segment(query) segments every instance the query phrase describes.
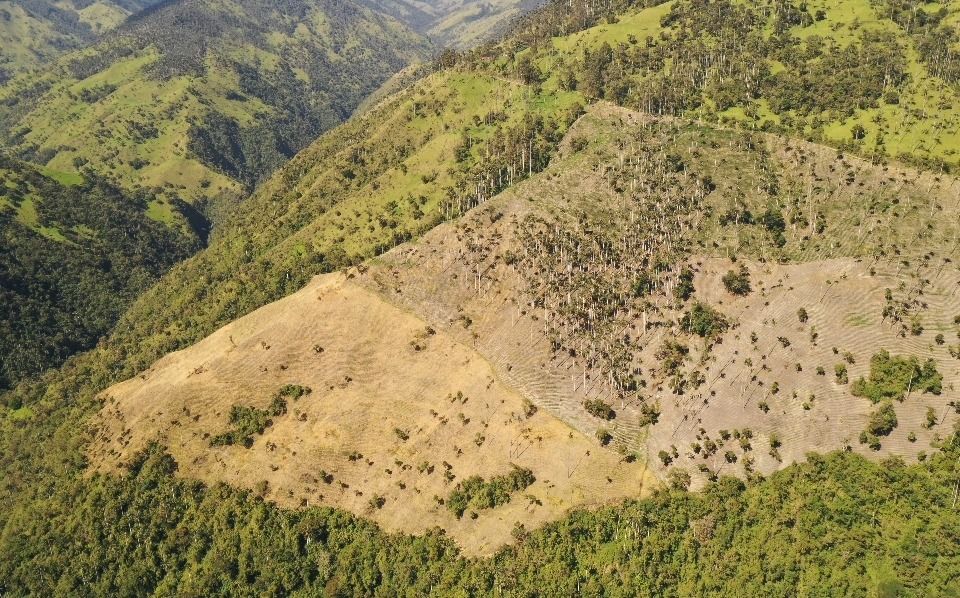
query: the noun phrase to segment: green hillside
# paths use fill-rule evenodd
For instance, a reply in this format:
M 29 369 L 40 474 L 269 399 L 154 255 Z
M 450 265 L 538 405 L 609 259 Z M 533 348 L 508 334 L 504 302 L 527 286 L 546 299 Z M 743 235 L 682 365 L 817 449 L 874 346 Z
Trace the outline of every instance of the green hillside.
M 566 125 L 579 115 L 579 106 L 571 94 L 530 95 L 524 86 L 479 73 L 450 70 L 431 76 L 359 117 L 326 134 L 273 175 L 216 230 L 207 249 L 173 270 L 163 283 L 145 293 L 116 329 L 117 346 L 135 370 L 145 366 L 165 353 L 193 342 L 220 326 L 268 302 L 295 291 L 316 274 L 337 270 L 375 256 L 425 231 L 495 193 L 510 182 L 496 173 L 510 166 L 513 180 L 527 176 L 529 164 L 518 170 L 528 134 L 537 137 L 533 168 L 540 169 L 547 163 Z
M 0 415 L 0 535 L 0 594 L 310 595 L 836 595 L 960 595 L 957 431 L 939 423 L 906 464 L 895 457 L 879 463 L 845 450 L 742 481 L 707 469 L 705 491 L 686 492 L 690 477 L 674 476 L 653 497 L 571 515 L 538 531 L 516 526 L 513 545 L 486 559 L 464 559 L 440 530 L 421 537 L 386 534 L 367 521 L 327 507 L 282 510 L 255 493 L 183 480 L 159 442 L 130 464 L 127 475 L 88 475 L 85 448 L 94 433 L 85 423 L 104 406 L 98 393 L 117 382 L 143 374 L 160 357 L 198 341 L 228 322 L 299 289 L 314 275 L 363 264 L 449 220 L 456 220 L 454 266 L 476 258 L 527 268 L 527 279 L 545 284 L 574 279 L 583 286 L 549 288 L 548 297 L 593 297 L 551 321 L 576 330 L 574 318 L 600 323 L 577 338 L 603 357 L 618 357 L 606 349 L 634 333 L 620 326 L 625 307 L 640 305 L 657 281 L 627 278 L 647 266 L 665 280 L 689 258 L 734 256 L 759 268 L 834 258 L 880 261 L 917 283 L 888 291 L 913 309 L 926 309 L 922 278 L 957 268 L 954 209 L 940 200 L 954 180 L 941 172 L 957 168 L 955 43 L 958 4 L 927 3 L 915 10 L 862 0 L 814 3 L 680 0 L 653 6 L 650 2 L 563 0 L 523 20 L 505 43 L 443 58 L 436 72 L 319 137 L 267 178 L 284 151 L 253 157 L 244 148 L 277 130 L 284 109 L 238 83 L 249 64 L 278 91 L 322 81 L 289 58 L 293 36 L 264 35 L 264 46 L 216 46 L 173 53 L 159 41 L 128 53 L 124 34 L 70 58 L 31 97 L 26 78 L 7 85 L 5 114 L 21 151 L 60 171 L 83 170 L 82 160 L 130 185 L 176 181 L 172 190 L 188 198 L 242 187 L 267 177 L 254 194 L 222 220 L 205 249 L 174 267 L 130 306 L 108 337 L 91 350 L 3 395 Z M 553 202 L 567 207 L 517 228 L 545 258 L 540 263 L 496 254 L 498 212 L 474 209 L 522 181 L 531 212 Z M 653 114 L 653 124 L 631 139 L 628 127 L 563 138 L 589 102 L 610 101 Z M 655 237 L 624 237 L 637 205 L 673 242 L 658 263 L 635 264 L 636 249 Z M 55 243 L 71 224 L 36 218 L 20 199 L 2 212 Z M 603 185 L 604 195 L 574 196 L 574 186 L 558 188 L 552 162 Z M 826 149 L 770 141 L 753 129 L 827 143 L 868 158 L 867 163 Z M 644 304 L 665 328 L 678 324 L 662 313 L 692 299 L 668 292 L 662 305 Z M 957 321 L 936 323 L 941 340 L 922 343 L 945 355 L 955 340 Z M 684 328 L 710 331 L 718 312 L 692 306 Z M 117 112 L 137 124 L 84 137 Z M 897 165 L 888 176 L 880 162 L 899 158 L 934 174 Z M 161 128 L 126 150 L 147 121 Z M 761 449 L 774 460 L 781 442 L 770 436 Z M 728 290 L 749 288 L 732 268 Z M 515 311 L 548 313 L 532 299 Z M 583 344 L 563 352 L 572 359 L 584 355 Z M 131 22 L 130 39 L 150 28 Z M 71 107 L 70 94 L 92 100 Z M 371 476 L 392 464 L 369 464 Z M 227 97 L 239 84 L 244 100 Z M 630 204 L 638 188 L 645 203 Z
M 27 0 L 13 1 L 5 0 L 0 3 L 0 84 L 16 73 L 46 63 L 66 51 L 78 48 L 94 40 L 100 35 L 116 27 L 130 15 L 155 4 L 160 0 L 73 0 L 62 2 L 55 2 L 48 0 Z
M 892 157 L 937 168 L 956 168 L 960 160 L 960 33 L 960 3 L 850 0 L 801 3 L 752 1 L 702 0 L 664 3 L 622 2 L 618 4 L 637 6 L 621 13 L 557 9 L 542 14 L 525 30 L 510 59 L 500 58 L 503 73 L 523 66 L 548 88 L 576 90 L 591 99 L 601 98 L 654 114 L 681 115 L 720 124 L 734 124 L 764 131 L 778 132 L 840 147 L 868 156 Z M 583 21 L 595 25 L 571 35 L 554 37 Z
M 0 388 L 7 388 L 50 367 L 59 366 L 68 356 L 91 348 L 101 336 L 108 332 L 129 303 L 172 265 L 188 256 L 200 246 L 201 240 L 193 229 L 172 228 L 149 220 L 144 212 L 156 196 L 145 192 L 127 194 L 101 180 L 41 169 L 0 155 L 0 300 L 0 351 L 4 356 L 0 370 Z M 192 217 L 191 210 L 180 201 L 168 207 L 188 220 Z
M 127 187 L 160 187 L 189 201 L 250 188 L 322 132 L 347 118 L 359 102 L 392 74 L 411 61 L 425 57 L 429 47 L 423 39 L 394 21 L 349 3 L 320 0 L 292 0 L 280 4 L 255 0 L 189 0 L 169 3 L 141 13 L 91 47 L 66 56 L 44 73 L 22 75 L 0 89 L 0 121 L 10 143 L 23 158 L 71 173 L 92 170 Z M 168 217 L 161 209 L 150 213 L 160 219 Z

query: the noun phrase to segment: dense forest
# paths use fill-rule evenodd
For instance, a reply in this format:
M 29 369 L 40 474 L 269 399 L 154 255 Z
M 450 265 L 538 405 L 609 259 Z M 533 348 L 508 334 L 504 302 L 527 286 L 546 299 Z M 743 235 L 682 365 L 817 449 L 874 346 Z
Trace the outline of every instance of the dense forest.
M 126 193 L 96 177 L 61 183 L 28 165 L 0 155 L 0 285 L 0 351 L 4 356 L 0 370 L 0 388 L 9 388 L 20 380 L 62 363 L 70 355 L 91 348 L 115 323 L 132 300 L 151 285 L 171 266 L 199 249 L 206 233 L 202 219 L 182 202 L 174 207 L 195 221 L 198 230 L 176 229 L 148 219 L 146 209 L 155 196 L 149 192 Z
M 219 485 L 212 487 L 175 478 L 177 463 L 159 447 L 153 446 L 131 463 L 126 476 L 78 477 L 82 463 L 56 451 L 33 458 L 62 463 L 53 475 L 28 484 L 44 491 L 39 516 L 24 517 L 21 499 L 0 516 L 0 590 L 6 594 L 207 595 L 281 596 L 299 592 L 331 596 L 378 595 L 636 596 L 737 595 L 789 596 L 804 595 L 943 596 L 960 593 L 960 515 L 956 512 L 960 443 L 955 432 L 921 464 L 907 465 L 894 458 L 878 464 L 848 453 L 813 456 L 768 478 L 748 483 L 725 477 L 698 493 L 666 488 L 649 498 L 593 511 L 576 511 L 560 522 L 530 533 L 521 525 L 513 530 L 518 543 L 489 559 L 465 559 L 440 529 L 420 537 L 384 534 L 372 523 L 326 507 L 283 511 L 254 494 Z M 37 440 L 52 440 L 59 451 L 58 438 L 23 437 L 23 431 L 6 429 L 4 435 L 22 439 L 25 453 L 41 452 Z M 18 474 L 4 477 L 3 494 L 23 489 L 27 479 Z

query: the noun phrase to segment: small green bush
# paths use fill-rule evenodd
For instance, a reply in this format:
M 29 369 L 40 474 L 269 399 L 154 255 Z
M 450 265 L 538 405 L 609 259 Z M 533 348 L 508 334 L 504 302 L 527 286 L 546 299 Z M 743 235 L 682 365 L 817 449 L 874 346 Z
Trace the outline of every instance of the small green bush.
M 701 337 L 707 339 L 715 339 L 721 335 L 730 327 L 730 323 L 724 315 L 710 306 L 700 302 L 696 302 L 692 307 L 681 319 L 680 324 L 684 329 Z
M 929 358 L 922 366 L 916 357 L 891 356 L 885 349 L 871 357 L 869 378 L 861 378 L 853 383 L 851 391 L 854 396 L 865 397 L 876 403 L 886 400 L 904 400 L 906 393 L 914 390 L 939 395 L 942 391 L 942 375 L 937 371 L 935 362 Z
M 510 502 L 513 493 L 524 490 L 536 481 L 531 470 L 513 465 L 510 473 L 492 478 L 487 482 L 480 476 L 472 476 L 459 483 L 445 501 L 446 506 L 459 520 L 468 508 L 475 510 L 491 509 Z
M 868 422 L 866 431 L 875 436 L 887 436 L 898 426 L 898 420 L 895 411 L 891 402 L 887 401 L 871 414 Z
M 583 406 L 589 413 L 595 417 L 606 420 L 611 420 L 616 417 L 616 413 L 609 404 L 599 399 L 592 400 L 587 400 L 583 402 Z
M 732 294 L 739 296 L 746 296 L 752 291 L 749 272 L 746 267 L 741 265 L 739 271 L 730 270 L 721 279 L 726 290 Z

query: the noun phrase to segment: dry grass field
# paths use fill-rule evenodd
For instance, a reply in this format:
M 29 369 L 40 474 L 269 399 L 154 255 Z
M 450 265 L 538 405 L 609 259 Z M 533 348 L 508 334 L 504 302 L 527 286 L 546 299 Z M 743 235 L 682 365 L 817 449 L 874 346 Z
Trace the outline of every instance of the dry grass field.
M 517 521 L 529 529 L 559 517 L 571 508 L 639 495 L 654 484 L 641 462 L 628 463 L 542 409 L 528 417 L 521 396 L 503 382 L 485 358 L 442 331 L 430 334 L 424 321 L 389 304 L 339 274 L 320 277 L 298 293 L 263 308 L 227 326 L 191 348 L 167 356 L 142 375 L 107 390 L 91 456 L 101 469 L 114 469 L 150 441 L 159 440 L 169 447 L 182 475 L 255 489 L 284 506 L 327 504 L 371 517 L 390 531 L 421 532 L 439 525 L 470 554 L 486 554 L 508 541 Z M 532 469 L 537 481 L 504 506 L 457 518 L 434 498 L 445 498 L 459 481 L 473 475 L 489 477 L 510 472 L 511 464 Z M 290 403 L 249 449 L 242 446 L 211 446 L 211 438 L 231 427 L 227 417 L 233 404 L 264 408 L 285 383 L 309 387 L 313 392 Z M 372 504 L 378 496 L 385 500 L 379 509 Z

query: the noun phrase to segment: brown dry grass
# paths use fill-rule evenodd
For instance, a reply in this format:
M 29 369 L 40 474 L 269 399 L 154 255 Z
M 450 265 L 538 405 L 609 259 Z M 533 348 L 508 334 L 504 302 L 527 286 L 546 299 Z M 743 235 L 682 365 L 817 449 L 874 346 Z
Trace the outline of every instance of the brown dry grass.
M 514 523 L 521 522 L 529 529 L 558 518 L 570 508 L 639 495 L 652 484 L 642 463 L 628 463 L 542 410 L 528 418 L 523 415 L 522 397 L 499 380 L 496 372 L 482 356 L 444 333 L 428 334 L 424 321 L 389 304 L 340 275 L 319 277 L 299 292 L 232 323 L 191 348 L 167 356 L 142 375 L 108 389 L 90 456 L 99 469 L 113 470 L 153 439 L 166 444 L 184 476 L 252 488 L 267 480 L 269 498 L 284 506 L 326 504 L 371 517 L 390 531 L 421 532 L 438 525 L 443 528 L 470 554 L 487 554 L 509 540 Z M 434 498 L 447 496 L 457 482 L 471 475 L 491 476 L 508 472 L 512 464 L 532 469 L 538 481 L 507 505 L 458 520 Z M 229 428 L 228 413 L 234 403 L 264 408 L 281 385 L 290 383 L 311 386 L 313 393 L 297 401 L 250 447 L 210 447 L 209 437 Z M 387 500 L 380 510 L 369 505 L 375 495 Z M 334 477 L 330 484 L 321 480 L 321 469 Z M 433 473 L 417 471 L 424 462 L 432 465 Z M 401 440 L 394 429 L 409 432 L 409 440 Z M 445 480 L 446 462 L 456 479 Z

